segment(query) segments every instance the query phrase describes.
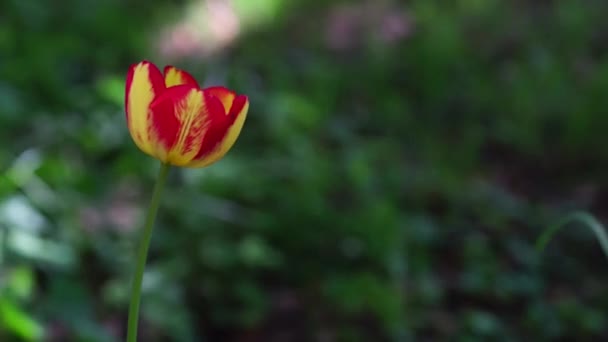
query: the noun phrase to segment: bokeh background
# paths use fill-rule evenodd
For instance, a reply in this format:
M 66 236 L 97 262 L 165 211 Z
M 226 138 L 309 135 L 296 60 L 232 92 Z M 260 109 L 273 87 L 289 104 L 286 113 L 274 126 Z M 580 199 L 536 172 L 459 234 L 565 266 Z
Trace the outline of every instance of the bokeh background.
M 581 225 L 568 225 L 541 254 L 535 248 L 536 239 L 552 224 L 574 210 L 587 210 L 603 221 L 608 211 L 608 58 L 608 1 L 494 0 L 412 1 L 238 0 L 161 1 L 157 0 L 3 0 L 0 4 L 0 341 L 120 341 L 125 333 L 130 279 L 142 216 L 148 203 L 159 164 L 139 151 L 129 137 L 124 118 L 124 82 L 128 66 L 145 58 L 159 65 L 172 64 L 192 72 L 204 85 L 223 84 L 250 96 L 251 110 L 240 139 L 226 158 L 206 170 L 173 169 L 155 229 L 145 280 L 140 333 L 142 341 L 484 341 L 604 340 L 608 338 L 608 264 L 592 233 Z

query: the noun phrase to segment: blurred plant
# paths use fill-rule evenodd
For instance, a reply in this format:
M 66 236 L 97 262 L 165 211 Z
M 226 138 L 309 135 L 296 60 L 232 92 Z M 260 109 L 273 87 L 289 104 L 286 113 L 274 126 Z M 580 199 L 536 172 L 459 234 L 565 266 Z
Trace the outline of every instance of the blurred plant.
M 26 266 L 21 266 L 6 270 L 0 268 L 0 339 L 4 340 L 3 335 L 4 329 L 11 337 L 11 334 L 25 341 L 39 341 L 43 336 L 44 329 L 37 319 L 24 309 L 27 303 L 30 302 L 33 296 L 34 282 L 34 276 L 32 270 Z

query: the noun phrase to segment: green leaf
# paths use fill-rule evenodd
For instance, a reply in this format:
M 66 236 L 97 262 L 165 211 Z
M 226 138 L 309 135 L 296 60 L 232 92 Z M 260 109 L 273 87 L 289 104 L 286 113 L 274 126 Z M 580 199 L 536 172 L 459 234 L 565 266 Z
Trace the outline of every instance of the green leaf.
M 557 232 L 560 229 L 571 223 L 578 222 L 589 227 L 596 236 L 604 253 L 608 260 L 608 236 L 603 225 L 590 214 L 585 212 L 576 212 L 567 216 L 563 219 L 547 229 L 539 238 L 537 242 L 537 249 L 542 252 L 551 239 Z
M 11 301 L 5 299 L 0 299 L 0 321 L 2 322 L 2 326 L 10 332 L 27 341 L 36 341 L 42 338 L 44 331 L 43 327 L 39 323 L 18 307 Z

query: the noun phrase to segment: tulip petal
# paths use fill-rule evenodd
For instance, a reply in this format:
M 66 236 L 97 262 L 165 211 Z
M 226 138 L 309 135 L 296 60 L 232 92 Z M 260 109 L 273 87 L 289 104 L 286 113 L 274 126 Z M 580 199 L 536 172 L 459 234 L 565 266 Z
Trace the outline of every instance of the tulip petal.
M 165 90 L 165 83 L 162 75 L 159 69 L 153 64 L 147 61 L 143 61 L 137 64 L 131 65 L 127 77 L 125 93 L 125 101 L 126 117 L 129 131 L 135 143 L 141 150 L 150 155 L 153 155 L 153 148 L 148 129 L 148 118 L 149 106 L 154 100 L 158 96 Z
M 159 153 L 158 157 L 163 161 L 176 166 L 184 166 L 190 162 L 201 149 L 205 135 L 215 117 L 226 117 L 220 101 L 216 98 L 191 85 L 181 85 L 168 88 L 152 106 L 151 113 L 157 113 L 158 107 L 158 116 L 150 120 L 155 126 L 151 131 L 156 132 L 157 146 Z M 167 113 L 171 113 L 176 123 L 167 117 Z
M 240 95 L 235 97 L 231 105 L 229 114 L 224 117 L 224 121 L 219 119 L 212 123 L 212 126 L 208 129 L 200 151 L 195 157 L 186 167 L 198 168 L 207 166 L 221 159 L 232 147 L 240 134 L 242 128 L 246 118 L 249 106 L 249 102 L 246 96 Z
M 180 99 L 187 95 L 191 90 L 196 88 L 187 85 L 183 85 L 169 88 L 150 105 L 148 124 L 148 130 L 153 150 L 153 156 L 167 163 L 168 152 L 173 148 L 177 140 L 181 123 L 176 114 L 175 99 Z
M 194 87 L 199 88 L 198 82 L 187 72 L 172 66 L 166 66 L 164 69 L 164 74 L 166 87 L 169 87 L 179 85 L 190 85 Z
M 207 92 L 216 97 L 221 101 L 224 107 L 226 115 L 228 114 L 236 97 L 236 93 L 235 93 L 227 88 L 220 86 L 216 86 L 212 87 L 208 87 L 203 90 Z

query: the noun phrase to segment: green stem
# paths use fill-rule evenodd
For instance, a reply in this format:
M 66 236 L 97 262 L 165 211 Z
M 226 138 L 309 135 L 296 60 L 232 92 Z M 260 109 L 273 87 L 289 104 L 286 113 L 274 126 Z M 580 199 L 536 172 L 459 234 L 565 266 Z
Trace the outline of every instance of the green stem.
M 163 188 L 170 168 L 170 164 L 161 164 L 159 174 L 154 189 L 148 212 L 146 217 L 142 239 L 140 243 L 137 256 L 137 260 L 134 278 L 133 280 L 128 319 L 127 342 L 137 342 L 137 332 L 142 283 L 148 251 L 151 239 L 153 226 L 160 201 Z

